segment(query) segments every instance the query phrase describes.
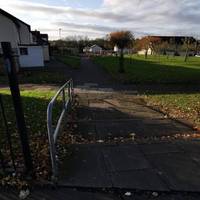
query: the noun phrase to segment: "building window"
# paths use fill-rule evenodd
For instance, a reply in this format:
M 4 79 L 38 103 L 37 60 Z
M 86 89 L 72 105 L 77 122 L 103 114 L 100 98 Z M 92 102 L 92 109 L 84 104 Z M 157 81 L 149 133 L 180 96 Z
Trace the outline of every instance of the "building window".
M 28 48 L 20 48 L 20 55 L 28 55 Z

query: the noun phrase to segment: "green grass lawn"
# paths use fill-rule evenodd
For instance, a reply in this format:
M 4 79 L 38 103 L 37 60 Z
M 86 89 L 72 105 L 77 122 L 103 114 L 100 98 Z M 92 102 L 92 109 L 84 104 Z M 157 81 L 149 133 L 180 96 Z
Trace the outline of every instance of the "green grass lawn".
M 64 71 L 64 69 L 60 71 L 41 70 L 25 71 L 19 73 L 18 75 L 19 83 L 22 84 L 27 84 L 25 83 L 32 84 L 57 84 L 61 85 L 65 83 L 67 80 L 66 74 Z M 0 74 L 0 84 L 7 84 L 8 82 L 8 80 L 7 75 Z
M 194 57 L 189 57 L 188 61 L 184 62 L 184 57 L 171 57 L 167 58 L 167 56 L 150 56 L 146 59 L 142 56 L 134 55 L 130 57 L 125 57 L 125 68 L 126 72 L 123 74 L 118 74 L 118 69 L 119 59 L 115 57 L 95 57 L 94 62 L 102 66 L 112 76 L 117 80 L 121 80 L 122 82 L 129 83 L 143 83 L 141 84 L 155 83 L 200 83 L 200 58 Z
M 125 68 L 126 72 L 122 75 L 118 73 L 118 58 L 114 57 L 98 57 L 94 58 L 94 62 L 102 66 L 114 78 L 123 82 L 127 83 L 131 83 L 146 84 L 147 86 L 146 93 L 145 90 L 140 92 L 141 94 L 145 93 L 145 101 L 150 105 L 158 107 L 162 111 L 172 117 L 177 118 L 183 118 L 188 120 L 196 126 L 200 127 L 200 93 L 196 92 L 192 92 L 192 87 L 196 88 L 196 84 L 200 83 L 200 58 L 194 57 L 189 57 L 188 61 L 184 62 L 184 57 L 172 57 L 167 58 L 167 56 L 148 56 L 148 60 L 141 56 L 134 55 L 130 57 L 125 57 Z M 190 87 L 186 87 L 185 93 L 183 87 L 180 93 L 178 88 L 174 94 L 169 88 L 166 92 L 163 84 L 167 84 L 169 83 L 171 84 L 166 87 L 179 88 L 175 86 L 187 85 L 186 86 L 190 83 Z M 149 84 L 154 84 L 160 87 L 159 91 L 154 90 Z
M 51 98 L 55 95 L 56 91 L 52 90 L 33 89 L 31 90 L 22 90 L 21 93 L 27 130 L 31 144 L 31 149 L 33 156 L 35 165 L 38 173 L 43 172 L 39 176 L 46 178 L 49 174 L 48 164 L 49 160 L 49 147 L 47 138 L 47 131 L 46 118 L 47 106 Z M 19 156 L 21 155 L 20 151 L 20 147 L 16 124 L 16 120 L 14 110 L 10 93 L 10 91 L 6 89 L 1 89 L 0 93 L 2 96 L 6 114 L 9 126 L 9 131 L 12 136 L 12 140 L 14 147 L 15 151 L 15 157 L 19 162 Z M 5 129 L 1 113 L 0 111 L 0 129 L 1 135 L 0 140 L 1 148 L 2 152 L 6 154 L 6 150 L 5 135 Z M 54 124 L 58 119 L 60 112 L 61 114 L 62 107 L 61 98 L 59 98 L 53 110 Z
M 148 104 L 151 105 L 158 107 L 162 111 L 170 116 L 174 118 L 181 118 L 189 120 L 191 122 L 196 126 L 200 128 L 200 95 L 199 93 L 193 94 L 188 94 L 184 93 L 186 94 L 165 94 L 153 95 L 149 95 L 145 96 L 145 99 Z
M 58 60 L 62 62 L 73 69 L 79 69 L 80 67 L 80 57 L 76 56 L 61 55 L 57 55 L 56 58 Z
M 24 112 L 26 117 L 27 127 L 30 127 L 29 133 L 32 135 L 42 134 L 46 134 L 46 112 L 47 106 L 50 100 L 55 93 L 55 91 L 45 91 L 34 89 L 36 90 L 22 90 L 21 93 L 23 103 L 24 107 Z M 1 88 L 0 93 L 2 96 L 5 107 L 6 113 L 7 118 L 10 123 L 10 128 L 12 132 L 15 132 L 16 127 L 15 118 L 10 91 L 6 89 L 2 89 Z

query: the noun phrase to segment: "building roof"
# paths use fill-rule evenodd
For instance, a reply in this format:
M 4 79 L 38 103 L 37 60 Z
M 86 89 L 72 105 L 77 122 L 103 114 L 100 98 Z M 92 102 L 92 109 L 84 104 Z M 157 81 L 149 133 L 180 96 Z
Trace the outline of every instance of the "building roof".
M 9 13 L 0 8 L 0 14 L 1 14 L 13 21 L 13 23 L 15 23 L 17 27 L 20 27 L 20 23 L 22 23 L 28 27 L 30 32 L 31 28 L 30 25 L 17 18 Z
M 150 37 L 155 37 L 159 38 L 163 41 L 170 42 L 171 40 L 176 42 L 178 44 L 183 44 L 183 42 L 184 42 L 186 38 L 190 40 L 191 42 L 195 42 L 197 40 L 193 37 L 191 36 L 152 36 Z
M 36 31 L 31 31 L 32 34 L 35 38 L 37 43 L 41 45 L 48 45 L 49 44 L 48 39 L 48 34 L 41 34 L 40 31 L 34 30 Z
M 93 44 L 90 48 L 98 47 L 99 48 L 103 48 L 99 46 L 95 44 L 94 46 Z

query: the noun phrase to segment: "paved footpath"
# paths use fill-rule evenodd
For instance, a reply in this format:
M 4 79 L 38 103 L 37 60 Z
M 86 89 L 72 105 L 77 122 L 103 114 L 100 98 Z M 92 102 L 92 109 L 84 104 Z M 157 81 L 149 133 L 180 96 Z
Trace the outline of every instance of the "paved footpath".
M 48 188 L 32 190 L 28 199 L 47 199 L 51 200 L 64 199 L 82 200 L 86 199 L 101 200 L 145 200 L 149 199 L 168 200 L 186 200 L 190 199 L 195 200 L 200 199 L 200 141 L 196 140 L 181 140 L 182 136 L 195 134 L 195 131 L 183 124 L 168 118 L 162 114 L 145 106 L 137 95 L 137 87 L 133 86 L 127 87 L 114 82 L 110 78 L 101 68 L 93 64 L 88 58 L 83 58 L 80 70 L 73 70 L 69 72 L 75 83 L 75 91 L 78 95 L 79 105 L 77 109 L 77 121 L 75 122 L 77 129 L 73 132 L 86 140 L 81 144 L 74 144 L 69 147 L 72 153 L 64 162 L 60 169 L 60 175 L 57 189 Z M 16 199 L 17 193 L 13 192 L 2 191 L 0 194 L 0 199 Z
M 149 108 L 142 104 L 137 94 L 136 87 L 130 88 L 126 91 L 125 87 L 112 82 L 106 74 L 97 66 L 92 63 L 88 58 L 82 59 L 82 66 L 85 76 L 81 76 L 78 73 L 75 78 L 76 92 L 79 98 L 79 106 L 77 112 L 78 118 L 76 123 L 77 127 L 74 133 L 85 138 L 86 144 L 75 144 L 71 146 L 72 156 L 66 160 L 61 168 L 60 179 L 59 185 L 69 187 L 97 189 L 109 189 L 138 191 L 150 191 L 167 192 L 171 194 L 175 192 L 200 192 L 200 143 L 198 140 L 194 141 L 181 140 L 182 136 L 195 134 L 195 131 L 186 125 L 168 118 L 163 114 Z M 125 198 L 129 200 L 134 198 Z M 93 73 L 89 74 L 90 70 Z
M 87 144 L 71 145 L 72 155 L 65 163 L 62 172 L 59 184 L 63 186 L 93 188 L 108 188 L 156 191 L 181 191 L 200 192 L 200 142 L 196 141 L 186 141 L 174 140 L 175 135 L 188 134 L 195 134 L 193 130 L 185 125 L 167 118 L 162 114 L 140 104 L 137 96 L 114 93 L 90 93 L 86 94 L 79 94 L 79 102 L 77 128 L 76 133 L 86 139 Z

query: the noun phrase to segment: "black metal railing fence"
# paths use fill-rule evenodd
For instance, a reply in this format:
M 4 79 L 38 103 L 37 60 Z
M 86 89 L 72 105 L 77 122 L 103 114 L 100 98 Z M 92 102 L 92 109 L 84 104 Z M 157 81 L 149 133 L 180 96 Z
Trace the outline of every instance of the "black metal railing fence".
M 1 132 L 0 137 L 0 169 L 1 175 L 6 175 L 4 174 L 12 173 L 16 172 L 16 164 L 14 152 L 15 151 L 13 147 L 12 140 L 12 134 L 10 129 L 9 128 L 9 124 L 6 115 L 6 111 L 3 99 L 3 95 L 0 94 L 0 128 Z

